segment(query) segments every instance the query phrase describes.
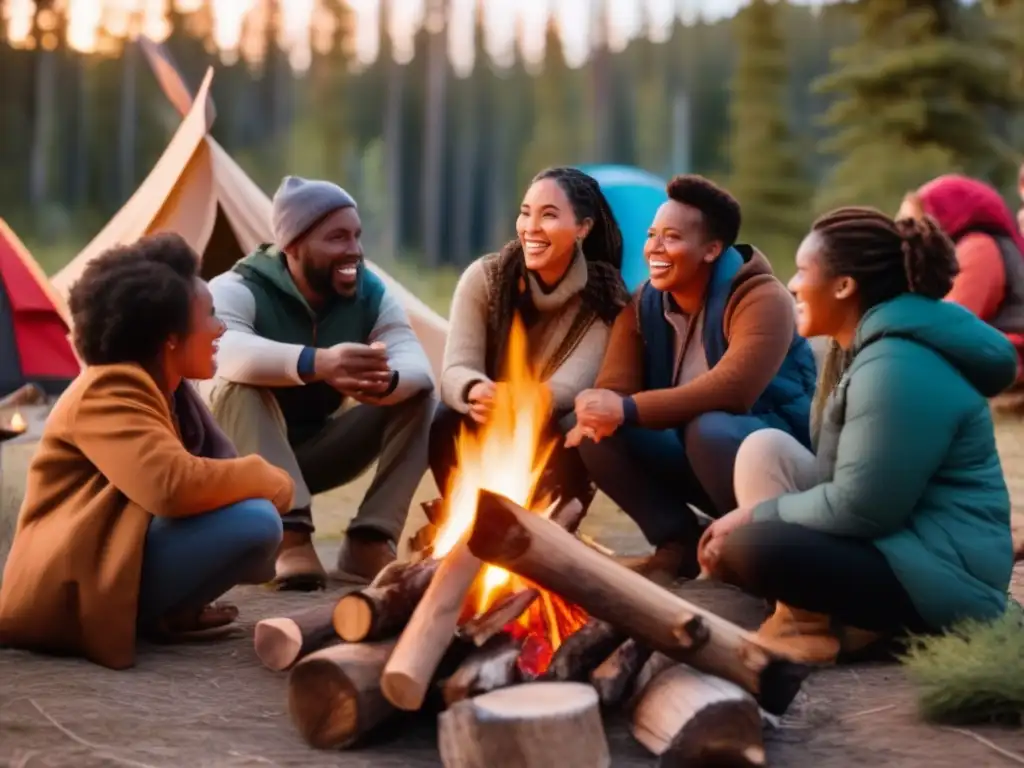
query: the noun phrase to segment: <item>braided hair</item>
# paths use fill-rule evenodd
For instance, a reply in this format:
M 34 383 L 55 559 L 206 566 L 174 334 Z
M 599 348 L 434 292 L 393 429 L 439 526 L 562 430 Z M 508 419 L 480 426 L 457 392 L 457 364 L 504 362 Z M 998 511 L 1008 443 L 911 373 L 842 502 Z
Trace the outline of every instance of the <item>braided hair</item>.
M 953 244 L 931 217 L 894 219 L 875 209 L 864 207 L 845 207 L 834 210 L 815 221 L 811 231 L 822 238 L 822 261 L 827 273 L 834 276 L 848 276 L 856 280 L 862 314 L 877 305 L 909 292 L 939 300 L 948 293 L 959 270 Z M 833 340 L 824 361 L 812 410 L 812 433 L 817 435 L 825 403 L 852 360 L 852 352 L 843 349 Z
M 610 325 L 628 301 L 629 296 L 621 275 L 623 238 L 609 204 L 595 178 L 573 167 L 552 167 L 542 171 L 533 178 L 531 185 L 545 179 L 554 179 L 566 195 L 578 222 L 588 218 L 594 223 L 580 246 L 588 268 L 587 282 L 581 296 L 583 310 L 593 313 L 600 321 Z M 537 317 L 528 288 L 527 273 L 522 244 L 518 238 L 507 243 L 497 255 L 496 278 L 492 283 L 488 312 L 489 320 L 488 335 L 495 343 L 489 344 L 488 374 L 496 375 L 498 365 L 504 358 L 506 344 L 517 312 L 528 327 Z

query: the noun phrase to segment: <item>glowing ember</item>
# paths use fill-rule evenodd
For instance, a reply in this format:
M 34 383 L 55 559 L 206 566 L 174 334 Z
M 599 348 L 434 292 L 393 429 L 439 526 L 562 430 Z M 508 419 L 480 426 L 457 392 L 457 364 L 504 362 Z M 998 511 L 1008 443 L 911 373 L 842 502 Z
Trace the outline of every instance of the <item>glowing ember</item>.
M 479 491 L 485 490 L 499 494 L 538 514 L 549 515 L 554 508 L 554 499 L 536 498 L 538 482 L 555 444 L 553 437 L 544 437 L 551 410 L 551 393 L 528 363 L 526 333 L 518 316 L 512 326 L 508 348 L 506 379 L 497 385 L 491 418 L 475 434 L 463 429 L 459 434 L 457 447 L 458 465 L 446 494 L 445 520 L 434 543 L 434 557 L 443 557 L 469 533 L 475 516 Z M 525 638 L 519 665 L 524 674 L 535 675 L 546 670 L 552 655 L 566 637 L 586 622 L 586 612 L 561 600 L 558 596 L 542 591 L 541 596 L 526 613 L 506 628 L 515 636 Z M 467 618 L 482 613 L 504 593 L 525 587 L 519 579 L 503 569 L 488 565 L 483 569 L 473 591 L 473 604 L 467 608 Z
M 19 411 L 15 411 L 10 421 L 10 429 L 15 432 L 24 432 L 27 428 L 27 424 L 25 420 L 22 416 Z

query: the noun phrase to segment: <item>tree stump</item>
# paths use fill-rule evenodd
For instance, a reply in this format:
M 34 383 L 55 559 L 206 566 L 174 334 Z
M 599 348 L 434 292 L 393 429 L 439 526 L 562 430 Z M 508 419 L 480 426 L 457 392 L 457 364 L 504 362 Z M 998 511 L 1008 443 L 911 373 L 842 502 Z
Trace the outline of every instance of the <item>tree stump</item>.
M 505 688 L 457 703 L 439 716 L 439 748 L 443 765 L 447 768 L 571 768 L 602 768 L 612 765 L 596 692 L 588 685 L 576 683 L 542 682 L 524 684 Z
M 660 758 L 659 765 L 668 768 L 695 766 L 732 766 L 736 768 L 755 768 L 766 764 L 760 710 L 752 696 L 735 684 L 703 673 L 681 664 L 676 664 L 655 675 L 639 695 L 632 719 L 632 734 L 643 746 Z

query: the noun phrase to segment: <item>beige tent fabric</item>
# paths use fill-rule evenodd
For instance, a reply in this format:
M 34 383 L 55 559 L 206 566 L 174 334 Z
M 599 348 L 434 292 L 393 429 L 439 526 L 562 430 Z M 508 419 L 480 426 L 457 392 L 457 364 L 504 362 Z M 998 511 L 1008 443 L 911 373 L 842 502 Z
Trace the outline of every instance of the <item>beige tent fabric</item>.
M 204 258 L 203 276 L 209 279 L 230 267 L 236 259 L 270 240 L 271 201 L 207 131 L 213 120 L 213 102 L 209 95 L 214 71 L 209 69 L 180 126 L 151 173 L 125 205 L 102 230 L 68 265 L 52 278 L 52 285 L 63 300 L 90 260 L 115 245 L 131 243 L 145 235 L 168 231 L 180 233 Z M 369 266 L 401 301 L 434 369 L 435 376 L 439 378 L 448 322 L 375 264 L 368 262 Z M 158 73 L 158 78 L 176 107 L 182 109 L 187 90 L 170 63 L 162 57 L 158 47 L 148 46 L 146 50 Z

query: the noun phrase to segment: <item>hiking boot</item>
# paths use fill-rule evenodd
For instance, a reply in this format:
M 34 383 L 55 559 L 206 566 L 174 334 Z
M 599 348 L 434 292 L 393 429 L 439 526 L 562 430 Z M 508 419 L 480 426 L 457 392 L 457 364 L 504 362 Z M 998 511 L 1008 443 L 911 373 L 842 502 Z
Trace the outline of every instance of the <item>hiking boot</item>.
M 275 577 L 272 584 L 280 590 L 297 591 L 312 591 L 322 589 L 326 586 L 327 574 L 319 559 L 312 542 L 311 533 L 307 531 L 286 530 L 283 535 L 282 543 L 279 549 L 275 565 Z
M 758 629 L 755 636 L 765 647 L 795 662 L 813 665 L 832 665 L 842 656 L 858 655 L 886 640 L 886 635 L 853 627 L 836 627 L 828 614 L 812 612 L 777 603 L 774 613 Z
M 338 554 L 336 570 L 331 574 L 332 578 L 344 582 L 366 584 L 370 583 L 384 567 L 395 561 L 397 554 L 395 543 L 388 538 L 370 538 L 350 533 L 345 536 Z
M 690 579 L 695 578 L 699 571 L 695 549 L 679 541 L 671 541 L 658 546 L 654 553 L 645 556 L 633 557 L 616 557 L 618 563 L 643 575 L 652 581 L 662 586 L 666 586 L 680 577 Z

